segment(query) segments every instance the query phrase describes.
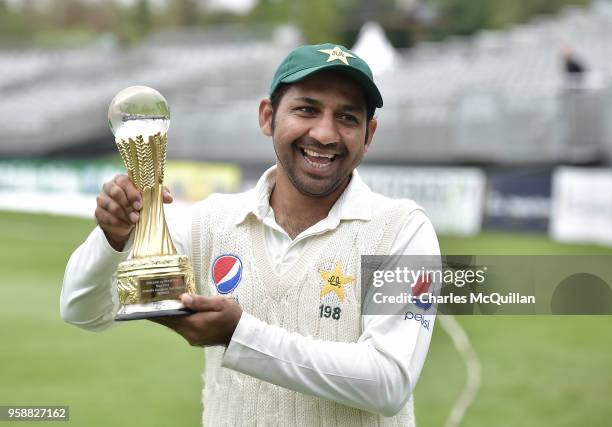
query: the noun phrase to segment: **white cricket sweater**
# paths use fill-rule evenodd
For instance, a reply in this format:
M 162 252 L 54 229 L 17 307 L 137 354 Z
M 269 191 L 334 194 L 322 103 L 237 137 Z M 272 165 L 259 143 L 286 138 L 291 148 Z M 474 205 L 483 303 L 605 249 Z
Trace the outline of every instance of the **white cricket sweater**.
M 197 284 L 202 295 L 219 295 L 212 274 L 212 264 L 219 255 L 234 255 L 242 261 L 241 279 L 232 295 L 238 298 L 246 316 L 252 316 L 266 323 L 312 340 L 314 348 L 320 340 L 338 343 L 338 351 L 350 351 L 351 347 L 341 343 L 357 343 L 362 333 L 363 324 L 360 312 L 360 255 L 389 253 L 398 233 L 418 208 L 414 202 L 393 200 L 371 192 L 371 221 L 342 221 L 336 228 L 311 237 L 297 260 L 285 271 L 277 274 L 266 250 L 264 226 L 252 213 L 241 221 L 238 217 L 249 193 L 234 195 L 215 195 L 198 204 L 194 211 L 192 234 L 192 256 Z M 386 417 L 330 400 L 305 394 L 309 392 L 308 384 L 294 386 L 297 391 L 271 384 L 275 372 L 251 372 L 247 375 L 225 367 L 239 364 L 234 360 L 224 360 L 225 347 L 208 347 L 206 351 L 203 400 L 204 407 L 203 422 L 205 426 L 227 425 L 280 426 L 414 426 L 413 400 L 410 389 L 401 391 L 406 399 L 396 416 Z M 354 279 L 343 286 L 342 292 L 328 292 L 323 295 L 324 274 L 341 271 L 343 279 Z M 322 317 L 320 305 L 331 307 L 338 316 Z M 372 351 L 384 351 L 384 345 L 379 350 L 374 342 Z M 304 367 L 313 361 L 304 359 Z M 351 391 L 360 394 L 359 387 Z M 258 375 L 268 381 L 257 379 Z

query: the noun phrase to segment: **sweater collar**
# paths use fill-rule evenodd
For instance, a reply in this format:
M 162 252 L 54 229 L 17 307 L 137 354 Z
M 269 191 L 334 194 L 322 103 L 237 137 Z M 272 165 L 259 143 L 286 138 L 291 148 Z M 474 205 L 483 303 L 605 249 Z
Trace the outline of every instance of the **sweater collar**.
M 334 227 L 338 225 L 341 220 L 371 220 L 372 215 L 371 211 L 371 207 L 369 203 L 371 190 L 363 181 L 356 170 L 354 170 L 350 181 L 347 187 L 332 207 L 328 215 L 325 219 L 330 227 Z M 261 222 L 271 209 L 269 202 L 270 195 L 275 185 L 276 171 L 276 164 L 264 172 L 253 189 L 247 192 L 248 195 L 247 200 L 236 220 L 236 225 L 242 223 L 249 214 L 253 214 Z

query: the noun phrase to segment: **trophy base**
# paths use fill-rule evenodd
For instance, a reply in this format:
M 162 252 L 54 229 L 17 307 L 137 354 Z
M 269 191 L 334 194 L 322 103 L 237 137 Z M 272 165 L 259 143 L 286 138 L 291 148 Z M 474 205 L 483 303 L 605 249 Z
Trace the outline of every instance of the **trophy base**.
M 148 312 L 136 312 L 128 314 L 119 314 L 115 317 L 115 321 L 127 321 L 134 320 L 151 319 L 160 317 L 177 316 L 182 316 L 189 315 L 194 312 L 186 308 L 182 308 L 180 309 L 171 309 L 162 311 Z
M 149 303 L 131 304 L 121 305 L 116 315 L 115 320 L 118 321 L 123 321 L 155 318 L 159 317 L 188 315 L 194 312 L 184 307 L 179 300 L 164 300 Z
M 119 301 L 119 309 L 114 320 L 122 321 L 152 318 L 166 316 L 188 315 L 192 312 L 184 307 L 178 297 L 184 292 L 195 294 L 195 284 L 191 265 L 186 255 L 164 255 L 152 257 L 126 260 L 120 264 L 117 273 L 117 286 Z

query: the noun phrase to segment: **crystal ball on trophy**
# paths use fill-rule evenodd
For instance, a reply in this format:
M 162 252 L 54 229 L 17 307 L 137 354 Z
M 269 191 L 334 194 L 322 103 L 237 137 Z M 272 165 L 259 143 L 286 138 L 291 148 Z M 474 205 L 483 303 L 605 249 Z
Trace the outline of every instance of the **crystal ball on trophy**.
M 126 139 L 140 135 L 144 138 L 160 133 L 165 135 L 168 130 L 170 122 L 170 112 L 168 104 L 164 97 L 157 91 L 151 88 L 144 86 L 133 86 L 120 91 L 111 102 L 108 113 L 109 126 L 114 136 L 120 139 Z
M 144 86 L 133 86 L 120 91 L 111 102 L 108 112 L 108 121 L 129 177 L 142 195 L 142 206 L 139 219 L 135 226 L 132 249 L 129 259 L 120 264 L 117 271 L 117 291 L 120 304 L 116 320 L 130 320 L 175 315 L 189 314 L 178 298 L 184 292 L 195 294 L 195 282 L 191 263 L 186 255 L 179 255 L 171 239 L 165 219 L 163 207 L 163 180 L 166 161 L 167 135 L 170 119 L 170 111 L 166 100 L 157 90 Z

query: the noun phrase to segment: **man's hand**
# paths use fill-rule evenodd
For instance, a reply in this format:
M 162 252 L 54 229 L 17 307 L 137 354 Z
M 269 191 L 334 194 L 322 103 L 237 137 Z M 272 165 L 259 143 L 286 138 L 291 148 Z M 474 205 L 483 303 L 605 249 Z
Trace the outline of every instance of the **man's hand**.
M 110 245 L 117 251 L 122 251 L 128 239 L 131 232 L 139 218 L 139 212 L 142 207 L 142 198 L 139 191 L 127 175 L 117 175 L 110 181 L 106 182 L 97 198 L 97 204 L 95 215 L 97 222 L 103 231 Z M 167 189 L 164 186 L 163 197 L 163 202 L 168 203 L 172 202 L 172 197 Z
M 228 345 L 242 315 L 242 309 L 239 304 L 232 299 L 225 297 L 208 297 L 196 295 L 183 294 L 180 299 L 184 306 L 195 312 L 191 315 L 163 317 L 150 319 L 152 321 L 164 325 L 178 333 L 192 346 L 199 346 Z

